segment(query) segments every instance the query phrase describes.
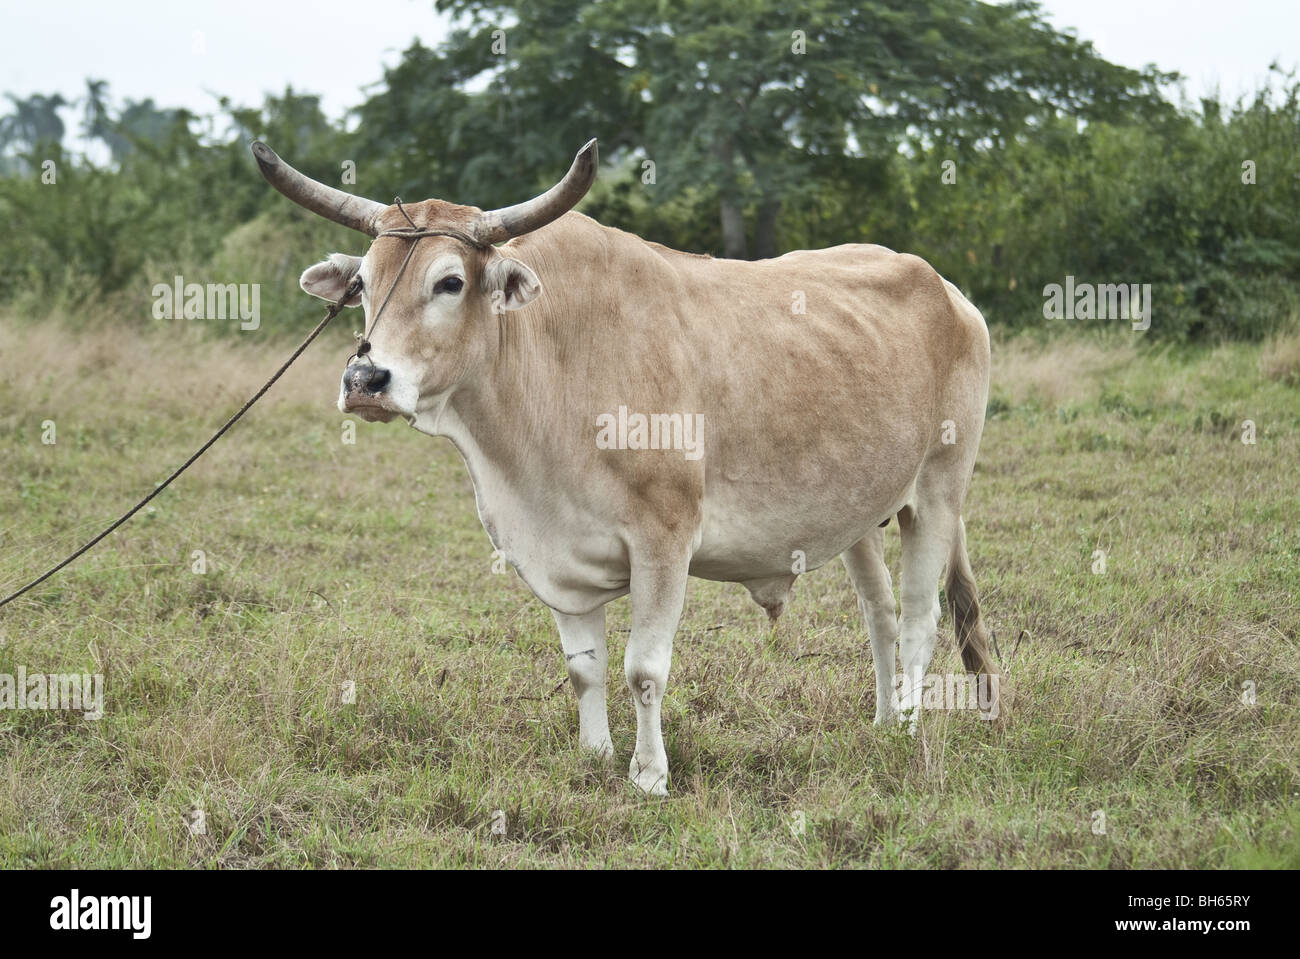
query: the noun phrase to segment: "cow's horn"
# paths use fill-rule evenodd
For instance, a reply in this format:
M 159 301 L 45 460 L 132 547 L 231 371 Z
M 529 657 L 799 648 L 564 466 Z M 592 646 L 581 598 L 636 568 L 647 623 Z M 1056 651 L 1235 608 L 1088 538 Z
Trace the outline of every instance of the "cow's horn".
M 254 141 L 251 148 L 263 176 L 275 189 L 294 202 L 325 218 L 372 236 L 379 232 L 378 215 L 386 209 L 384 205 L 368 199 L 350 194 L 318 182 L 302 174 L 283 161 L 262 141 Z
M 496 243 L 534 231 L 555 220 L 574 207 L 586 193 L 594 181 L 597 173 L 597 142 L 594 137 L 580 149 L 566 175 L 546 192 L 530 200 L 505 208 L 483 212 L 477 219 L 473 227 L 474 236 L 483 243 Z

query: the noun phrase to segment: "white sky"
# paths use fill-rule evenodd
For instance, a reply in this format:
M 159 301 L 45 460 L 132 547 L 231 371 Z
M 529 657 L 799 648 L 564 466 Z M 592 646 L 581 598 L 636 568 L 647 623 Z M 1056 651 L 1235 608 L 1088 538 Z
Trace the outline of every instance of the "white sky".
M 61 92 L 68 100 L 81 96 L 87 75 L 108 80 L 114 99 L 152 97 L 160 106 L 184 106 L 201 113 L 213 110 L 216 94 L 229 95 L 236 104 L 259 105 L 265 92 L 279 92 L 290 82 L 296 90 L 322 94 L 326 112 L 334 118 L 364 99 L 363 88 L 381 79 L 383 64 L 393 64 L 415 36 L 432 47 L 445 35 L 447 21 L 434 11 L 432 0 L 161 0 L 4 0 L 0 15 L 0 93 Z M 1188 74 L 1187 95 L 1195 98 L 1218 87 L 1230 98 L 1253 89 L 1275 57 L 1291 68 L 1300 58 L 1300 1 L 1282 0 L 1044 0 L 1048 19 L 1059 28 L 1074 26 L 1109 59 L 1136 68 L 1150 62 Z M 75 132 L 80 114 L 66 113 L 70 134 Z
M 1153 63 L 1163 70 L 1177 70 L 1185 75 L 1185 91 L 1192 99 L 1219 91 L 1229 100 L 1254 91 L 1267 76 L 1269 63 L 1276 59 L 1287 71 L 1300 64 L 1300 3 L 1295 0 L 1040 0 L 1048 19 L 1057 29 L 1075 26 L 1081 38 L 1092 40 L 1101 55 L 1112 62 L 1137 68 Z

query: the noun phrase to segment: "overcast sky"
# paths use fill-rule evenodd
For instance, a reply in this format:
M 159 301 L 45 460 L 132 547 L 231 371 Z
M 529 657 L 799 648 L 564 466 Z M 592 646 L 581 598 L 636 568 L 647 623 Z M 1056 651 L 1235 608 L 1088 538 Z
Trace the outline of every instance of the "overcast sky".
M 108 80 L 115 100 L 152 97 L 157 104 L 210 112 L 219 93 L 243 105 L 259 105 L 265 92 L 280 92 L 288 83 L 301 91 L 321 93 L 327 113 L 335 118 L 364 99 L 364 88 L 381 79 L 384 64 L 393 64 L 415 36 L 431 47 L 443 37 L 447 21 L 433 11 L 433 0 L 230 0 L 178 3 L 173 0 L 40 0 L 5 4 L 0 29 L 0 91 L 20 94 L 61 92 L 68 100 L 81 96 L 87 75 Z M 1230 98 L 1253 89 L 1275 57 L 1291 68 L 1300 58 L 1300 1 L 1280 0 L 1044 0 L 1047 16 L 1059 28 L 1074 27 L 1112 61 L 1139 68 L 1149 62 L 1187 74 L 1187 93 L 1194 98 L 1218 88 Z M 66 114 L 72 133 L 75 127 L 73 114 Z

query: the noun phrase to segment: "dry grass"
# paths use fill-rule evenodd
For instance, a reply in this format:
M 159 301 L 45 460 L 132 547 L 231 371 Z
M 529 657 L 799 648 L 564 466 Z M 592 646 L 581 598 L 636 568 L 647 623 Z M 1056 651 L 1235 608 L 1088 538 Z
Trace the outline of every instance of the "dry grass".
M 98 723 L 55 712 L 0 712 L 0 866 L 982 866 L 1168 868 L 1298 864 L 1300 497 L 1292 481 L 1300 456 L 1300 415 L 1295 388 L 1260 374 L 1260 349 L 1242 346 L 1172 355 L 1088 342 L 998 344 L 993 411 L 966 513 L 975 574 L 1018 696 L 1013 720 L 1000 729 L 966 714 L 927 713 L 918 738 L 874 726 L 871 659 L 847 577 L 837 565 L 807 575 L 774 634 L 741 588 L 692 581 L 664 713 L 674 795 L 658 802 L 633 794 L 622 779 L 635 721 L 612 668 L 611 724 L 619 760 L 609 767 L 575 752 L 576 713 L 550 617 L 516 577 L 495 575 L 464 468 L 451 446 L 398 426 L 358 428 L 356 446 L 343 446 L 333 392 L 350 329 L 334 329 L 244 423 L 141 517 L 31 599 L 0 612 L 0 672 L 98 670 L 107 678 L 108 714 Z M 10 376 L 15 399 L 0 417 L 7 439 L 0 580 L 12 585 L 83 539 L 192 450 L 288 352 L 259 338 L 208 341 L 178 326 L 161 337 L 26 327 L 24 361 Z M 619 661 L 629 621 L 625 601 L 611 605 L 611 661 Z M 958 668 L 946 627 L 933 671 Z M 204 809 L 208 831 L 195 836 L 184 826 L 194 807 Z M 58 422 L 58 445 L 39 443 L 42 420 Z M 1255 446 L 1239 442 L 1245 418 L 1258 424 Z M 206 551 L 208 573 L 191 573 L 192 550 Z M 356 704 L 341 702 L 343 682 L 356 683 Z M 505 812 L 505 836 L 490 831 L 496 809 Z M 1096 549 L 1107 554 L 1106 573 L 1092 573 Z
M 223 403 L 237 406 L 266 380 L 300 338 L 312 328 L 309 323 L 290 339 L 268 342 L 266 335 L 252 332 L 214 340 L 201 323 L 159 322 L 153 336 L 100 326 L 74 332 L 53 323 L 0 327 L 22 347 L 6 378 L 9 387 L 30 400 L 2 414 L 12 419 L 39 407 L 46 396 L 53 412 L 63 410 L 60 393 L 99 399 L 121 397 L 128 408 L 149 407 L 145 400 L 174 404 L 176 411 L 191 415 L 208 399 L 214 418 L 224 410 Z M 270 407 L 314 404 L 333 395 L 348 350 L 351 315 L 340 316 L 262 401 Z M 112 406 L 78 403 L 76 415 L 101 414 L 120 420 Z M 324 313 L 313 309 L 313 321 Z
M 1076 339 L 1039 344 L 1024 338 L 1012 339 L 998 343 L 993 355 L 992 384 L 1012 406 L 1033 402 L 1049 406 L 1059 406 L 1095 399 L 1108 373 L 1132 363 L 1137 355 L 1131 337 L 1108 344 Z
M 1259 368 L 1264 377 L 1294 386 L 1300 384 L 1300 329 L 1295 329 L 1275 335 L 1266 345 L 1260 355 Z

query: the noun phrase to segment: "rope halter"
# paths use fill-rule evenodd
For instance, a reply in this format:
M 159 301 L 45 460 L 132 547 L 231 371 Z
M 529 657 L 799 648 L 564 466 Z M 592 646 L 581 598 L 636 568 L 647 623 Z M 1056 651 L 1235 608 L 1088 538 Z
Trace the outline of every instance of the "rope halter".
M 373 365 L 369 355 L 371 347 L 370 339 L 376 326 L 404 273 L 414 253 L 420 239 L 433 236 L 449 236 L 477 249 L 488 249 L 492 246 L 462 231 L 451 229 L 437 229 L 417 227 L 406 212 L 400 197 L 395 197 L 395 203 L 410 227 L 384 230 L 376 234 L 375 239 L 393 237 L 410 240 L 410 245 L 393 282 L 364 334 L 360 332 L 353 334 L 357 341 L 357 348 L 345 365 L 350 365 L 353 359 L 364 359 Z M 361 287 L 359 273 L 354 280 L 359 291 Z

